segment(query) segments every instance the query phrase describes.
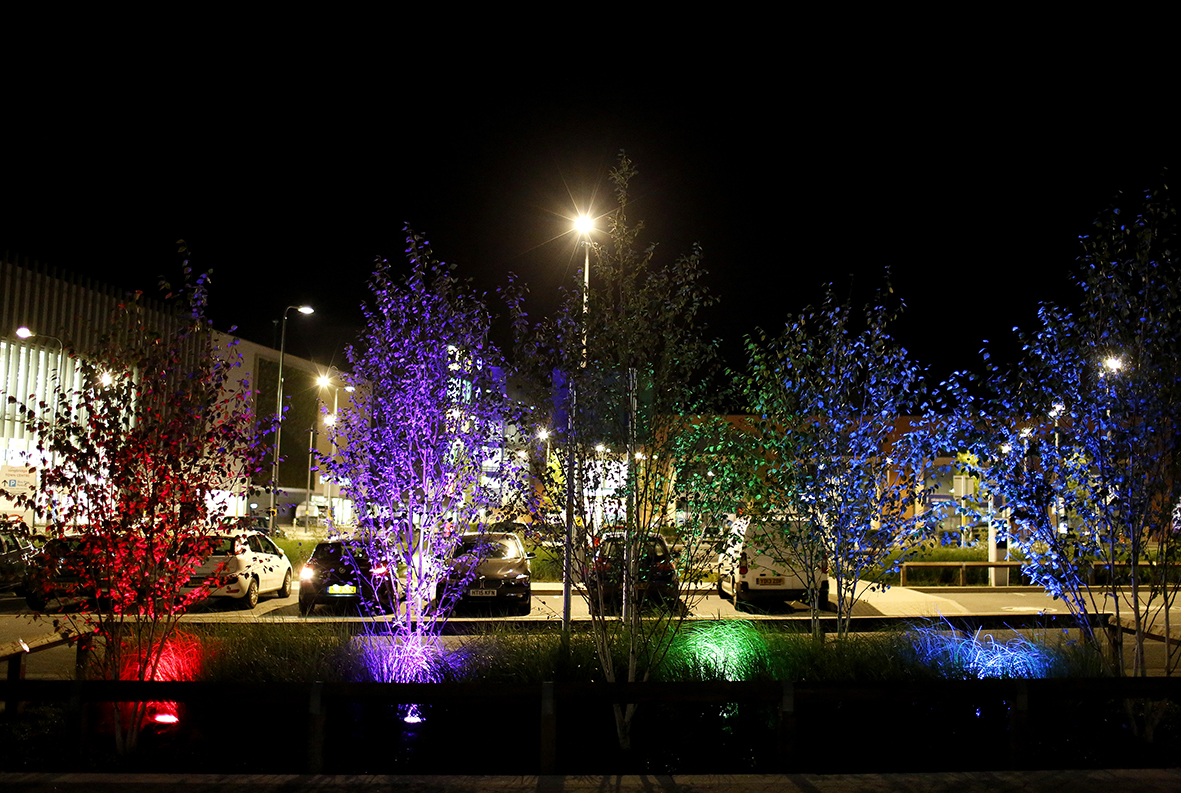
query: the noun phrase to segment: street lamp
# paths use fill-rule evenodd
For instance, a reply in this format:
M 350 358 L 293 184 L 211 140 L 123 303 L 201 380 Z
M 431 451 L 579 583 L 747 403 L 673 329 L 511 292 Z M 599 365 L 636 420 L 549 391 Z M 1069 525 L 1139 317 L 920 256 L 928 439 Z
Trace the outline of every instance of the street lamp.
M 278 483 L 278 472 L 281 436 L 283 385 L 283 372 L 285 352 L 285 337 L 288 312 L 294 309 L 305 316 L 314 313 L 314 309 L 309 305 L 297 306 L 292 306 L 285 307 L 282 317 L 280 340 L 280 353 L 278 365 L 278 382 L 276 392 L 276 416 L 275 443 L 272 464 L 272 483 L 269 527 L 273 534 L 276 524 L 276 502 Z
M 563 570 L 563 598 L 562 631 L 564 638 L 569 636 L 571 621 L 571 590 L 574 520 L 574 480 L 575 472 L 574 449 L 574 413 L 577 399 L 574 380 L 572 376 L 570 385 L 571 405 L 568 414 L 568 425 L 567 442 L 568 446 L 567 475 L 566 521 L 564 541 Z M 589 290 L 589 255 L 590 243 L 589 236 L 594 227 L 593 219 L 584 215 L 577 218 L 574 225 L 574 230 L 584 245 L 583 318 L 584 333 L 583 338 L 581 367 L 586 368 L 587 325 Z
M 64 343 L 60 338 L 45 334 L 37 334 L 26 326 L 16 328 L 15 335 L 24 340 L 39 338 L 49 339 L 56 342 L 59 347 L 55 370 L 55 375 L 57 386 L 60 390 L 62 377 L 62 366 L 64 355 Z M 46 386 L 46 400 L 51 406 L 50 436 L 48 446 L 49 454 L 48 465 L 53 466 L 54 454 L 53 450 L 58 404 L 57 399 L 48 400 L 50 387 L 47 381 Z M 43 498 L 45 494 L 44 479 L 44 471 L 38 470 L 38 479 Z M 46 504 L 49 515 L 53 513 L 51 502 Z M 33 529 L 36 525 L 36 512 L 34 509 L 33 518 Z

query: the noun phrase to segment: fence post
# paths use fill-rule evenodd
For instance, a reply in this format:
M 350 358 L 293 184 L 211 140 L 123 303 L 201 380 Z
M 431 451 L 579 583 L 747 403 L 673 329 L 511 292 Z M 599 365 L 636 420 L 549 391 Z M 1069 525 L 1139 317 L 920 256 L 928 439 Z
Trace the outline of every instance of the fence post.
M 8 690 L 8 696 L 5 702 L 5 714 L 10 717 L 15 715 L 20 710 L 20 704 L 17 697 L 15 684 L 25 676 L 25 658 L 27 651 L 9 657 L 7 665 L 6 678 L 10 686 Z
M 324 730 L 325 722 L 323 696 L 323 681 L 317 681 L 312 684 L 309 697 L 309 711 L 307 757 L 308 773 L 315 774 L 321 773 L 323 768 L 324 742 Z
M 1010 708 L 1009 730 L 1010 750 L 1010 764 L 1012 768 L 1022 768 L 1024 763 L 1024 747 L 1029 705 L 1028 698 L 1028 682 L 1022 678 L 1015 682 L 1015 691 Z
M 966 586 L 966 574 L 967 566 L 965 563 L 961 563 L 960 570 L 960 586 Z
M 540 736 L 540 774 L 548 775 L 556 773 L 556 714 L 554 690 L 554 682 L 542 682 L 541 693 Z
M 903 562 L 900 567 L 900 586 L 905 588 L 907 581 L 907 575 L 908 563 Z
M 790 681 L 783 681 L 779 713 L 779 741 L 778 750 L 780 767 L 785 770 L 789 767 L 789 761 L 796 736 L 796 724 L 794 683 Z
M 75 677 L 80 680 L 85 678 L 92 648 L 92 638 L 93 634 L 88 633 L 79 636 L 77 640 Z

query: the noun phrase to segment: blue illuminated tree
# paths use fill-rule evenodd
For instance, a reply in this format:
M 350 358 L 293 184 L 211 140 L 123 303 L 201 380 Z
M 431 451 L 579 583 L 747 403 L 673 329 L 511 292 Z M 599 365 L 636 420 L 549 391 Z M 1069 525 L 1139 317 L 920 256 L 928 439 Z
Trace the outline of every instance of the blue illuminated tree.
M 1169 610 L 1181 580 L 1176 570 L 1181 456 L 1181 310 L 1176 209 L 1164 187 L 1107 209 L 1095 222 L 1092 234 L 1082 237 L 1082 267 L 1073 280 L 1083 296 L 1076 311 L 1044 303 L 1035 330 L 1022 335 L 1024 356 L 1013 369 L 994 373 L 995 399 L 991 409 L 993 432 L 980 454 L 989 466 L 981 472 L 987 486 L 1007 499 L 1013 543 L 1027 555 L 1026 573 L 1078 616 L 1082 634 L 1108 656 L 1113 673 L 1124 674 L 1122 623 L 1134 631 L 1133 675 L 1145 675 L 1144 644 L 1148 631 L 1169 632 Z M 1106 643 L 1093 633 L 1091 615 L 1115 612 Z M 1173 642 L 1167 642 L 1168 669 L 1175 668 Z
M 460 534 L 496 521 L 514 489 L 517 476 L 516 458 L 505 454 L 504 437 L 514 420 L 506 394 L 501 357 L 489 337 L 491 317 L 483 299 L 453 273 L 454 267 L 436 261 L 424 237 L 407 230 L 409 273 L 399 279 L 386 259 L 379 260 L 370 282 L 372 297 L 362 308 L 366 323 L 357 342 L 346 351 L 352 372 L 345 378 L 356 390 L 334 425 L 336 454 L 323 462 L 356 505 L 358 527 L 353 544 L 377 570 L 396 576 L 397 586 L 374 588 L 379 603 L 367 604 L 372 611 L 395 614 L 393 620 L 370 623 L 374 633 L 395 633 L 398 642 L 376 641 L 369 656 L 378 679 L 403 681 L 429 678 L 436 649 L 433 640 L 445 622 L 457 592 L 445 585 Z
M 760 332 L 747 339 L 748 371 L 746 392 L 758 431 L 758 472 L 747 491 L 754 523 L 778 534 L 761 539 L 769 554 L 783 556 L 777 560 L 809 583 L 814 623 L 822 604 L 819 595 L 827 584 L 816 571 L 826 568 L 834 583 L 839 634 L 846 633 L 855 603 L 868 588 L 882 586 L 880 572 L 894 568 L 929 536 L 929 529 L 943 514 L 925 508 L 935 461 L 947 443 L 950 407 L 926 388 L 923 370 L 891 336 L 888 327 L 894 313 L 886 305 L 892 290 L 884 289 L 875 303 L 865 308 L 863 322 L 848 302 L 837 302 L 831 286 L 821 307 L 808 307 L 776 336 Z M 957 393 L 960 389 L 944 383 L 943 393 Z

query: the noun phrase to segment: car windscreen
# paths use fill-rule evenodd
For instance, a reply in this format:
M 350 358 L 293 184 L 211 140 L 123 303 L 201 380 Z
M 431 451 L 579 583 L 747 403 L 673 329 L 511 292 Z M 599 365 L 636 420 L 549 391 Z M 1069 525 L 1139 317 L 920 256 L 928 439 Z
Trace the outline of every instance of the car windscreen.
M 351 559 L 359 562 L 364 561 L 365 557 L 362 547 L 351 547 L 339 542 L 317 544 L 311 558 L 314 562 L 325 565 L 338 563 L 343 559 Z
M 209 553 L 218 556 L 222 556 L 235 555 L 237 551 L 241 549 L 241 545 L 237 542 L 238 538 L 231 536 L 218 536 L 207 539 Z
M 667 549 L 665 543 L 658 539 L 649 537 L 645 540 L 642 547 L 645 557 L 661 560 L 667 555 Z M 601 555 L 622 558 L 625 542 L 621 539 L 608 539 L 603 541 Z
M 500 539 L 470 538 L 472 539 L 462 539 L 456 551 L 457 556 L 472 554 L 483 559 L 509 559 L 521 557 L 521 553 L 517 542 L 509 538 Z

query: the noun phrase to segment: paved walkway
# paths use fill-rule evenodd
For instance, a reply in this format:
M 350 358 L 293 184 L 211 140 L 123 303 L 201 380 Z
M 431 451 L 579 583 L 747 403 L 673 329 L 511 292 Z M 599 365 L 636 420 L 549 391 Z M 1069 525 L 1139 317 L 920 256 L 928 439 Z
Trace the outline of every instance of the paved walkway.
M 301 790 L 328 793 L 396 791 L 400 793 L 940 793 L 1056 793 L 1173 793 L 1181 789 L 1181 769 L 1150 769 L 1146 770 L 1086 770 L 1006 772 L 953 772 L 930 774 L 789 775 L 679 776 L 566 776 L 536 777 L 404 776 L 188 775 L 20 774 L 0 773 L 0 790 L 27 793 L 68 793 L 73 790 L 94 793 L 215 793 L 240 790 L 255 793 L 294 793 Z

